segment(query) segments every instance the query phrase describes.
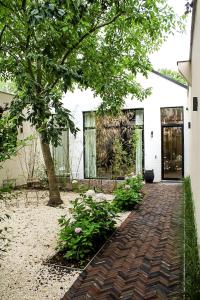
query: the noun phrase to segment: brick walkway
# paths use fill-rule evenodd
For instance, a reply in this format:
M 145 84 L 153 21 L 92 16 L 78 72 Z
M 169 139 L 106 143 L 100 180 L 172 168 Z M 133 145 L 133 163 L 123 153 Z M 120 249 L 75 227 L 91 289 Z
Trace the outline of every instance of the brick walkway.
M 171 184 L 152 184 L 144 186 L 145 197 L 143 203 L 137 211 L 133 211 L 115 234 L 98 255 L 86 269 L 78 278 L 70 289 L 61 300 L 82 300 L 86 299 L 101 300 L 113 300 L 121 299 L 125 300 L 158 299 L 182 299 L 181 292 L 181 281 L 182 273 L 180 249 L 180 232 L 181 224 L 180 220 L 181 198 L 181 185 Z

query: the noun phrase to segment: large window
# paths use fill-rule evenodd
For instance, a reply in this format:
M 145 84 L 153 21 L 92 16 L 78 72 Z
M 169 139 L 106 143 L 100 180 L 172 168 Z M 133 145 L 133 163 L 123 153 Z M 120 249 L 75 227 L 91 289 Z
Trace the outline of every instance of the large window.
M 115 117 L 106 116 L 102 117 L 97 117 L 95 112 L 88 112 L 84 113 L 84 146 L 85 178 L 120 178 L 132 172 L 138 173 L 143 171 L 143 109 L 137 109 L 135 110 L 123 110 L 119 116 Z
M 69 134 L 68 129 L 67 129 L 62 132 L 61 141 L 60 145 L 56 147 L 53 147 L 53 158 L 55 167 L 55 171 L 57 176 L 68 176 L 70 171 L 69 162 Z

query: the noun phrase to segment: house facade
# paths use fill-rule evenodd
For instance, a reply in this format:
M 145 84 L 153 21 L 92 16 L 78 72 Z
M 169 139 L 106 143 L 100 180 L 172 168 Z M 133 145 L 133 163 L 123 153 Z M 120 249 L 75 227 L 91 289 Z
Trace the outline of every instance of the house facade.
M 61 146 L 52 149 L 56 172 L 58 176 L 69 176 L 73 179 L 121 179 L 130 173 L 142 173 L 146 170 L 154 170 L 155 182 L 163 180 L 180 180 L 188 174 L 188 129 L 187 91 L 186 87 L 154 71 L 150 73 L 148 79 L 138 78 L 144 88 L 152 87 L 152 93 L 148 98 L 141 102 L 128 97 L 120 115 L 114 118 L 106 116 L 98 118 L 96 112 L 102 99 L 94 96 L 91 90 L 82 91 L 77 89 L 72 93 L 67 93 L 63 98 L 63 105 L 70 110 L 75 124 L 80 130 L 75 137 L 66 129 L 63 133 Z M 29 145 L 20 150 L 17 156 L 3 163 L 0 173 L 0 186 L 13 181 L 16 186 L 26 184 L 31 180 L 36 181 L 46 176 L 38 137 L 29 123 L 25 123 L 19 130 L 18 137 L 23 138 L 33 134 L 33 138 Z M 5 103 L 5 98 L 9 98 L 6 103 L 12 100 L 12 95 L 0 94 L 1 104 Z
M 188 174 L 188 120 L 187 91 L 186 87 L 154 71 L 150 73 L 148 79 L 140 78 L 138 79 L 145 88 L 152 87 L 152 94 L 148 98 L 141 102 L 128 97 L 125 102 L 121 115 L 116 118 L 104 117 L 100 118 L 96 116 L 96 111 L 102 100 L 97 97 L 94 98 L 92 91 L 88 90 L 86 91 L 76 90 L 72 93 L 67 93 L 63 98 L 63 104 L 71 111 L 75 124 L 80 130 L 75 137 L 70 134 L 67 138 L 67 132 L 65 138 L 69 140 L 69 149 L 68 147 L 70 172 L 72 178 L 80 179 L 101 178 L 105 179 L 122 178 L 131 172 L 141 173 L 145 170 L 154 170 L 155 182 L 163 180 L 179 180 Z M 58 175 L 66 168 L 58 162 Z M 135 144 L 135 149 L 132 151 L 130 144 Z
M 200 252 L 200 217 L 199 219 L 200 211 L 200 181 L 199 177 L 200 163 L 200 140 L 199 136 L 200 130 L 200 0 L 194 0 L 193 3 L 193 9 L 192 22 L 191 37 L 190 60 L 188 61 L 178 62 L 178 66 L 180 73 L 184 76 L 187 81 L 189 85 L 189 95 L 188 99 L 189 115 L 190 128 L 189 135 L 189 141 L 190 139 L 189 147 L 190 151 L 189 162 L 189 172 L 190 176 L 193 195 L 194 204 L 198 238 L 198 246 Z

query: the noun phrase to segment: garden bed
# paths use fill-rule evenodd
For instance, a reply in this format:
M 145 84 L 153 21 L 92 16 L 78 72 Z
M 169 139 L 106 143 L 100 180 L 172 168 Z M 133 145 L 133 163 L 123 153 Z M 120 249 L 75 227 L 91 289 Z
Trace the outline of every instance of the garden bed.
M 52 300 L 61 298 L 80 274 L 81 270 L 77 269 L 75 270 L 54 264 L 47 264 L 48 258 L 55 256 L 55 249 L 57 245 L 58 234 L 60 227 L 57 220 L 66 213 L 70 218 L 70 213 L 71 205 L 69 201 L 77 197 L 77 193 L 60 193 L 64 203 L 61 207 L 55 208 L 46 206 L 48 199 L 48 191 L 23 190 L 14 192 L 12 198 L 4 202 L 0 200 L 0 208 L 1 214 L 9 213 L 10 219 L 6 220 L 4 225 L 10 228 L 7 235 L 10 240 L 7 251 L 0 259 L 0 298 L 3 300 L 14 300 L 18 299 L 23 300 L 37 300 L 50 299 Z M 127 217 L 129 213 L 123 213 L 117 223 L 117 227 Z M 112 199 L 113 195 L 106 195 L 107 199 Z

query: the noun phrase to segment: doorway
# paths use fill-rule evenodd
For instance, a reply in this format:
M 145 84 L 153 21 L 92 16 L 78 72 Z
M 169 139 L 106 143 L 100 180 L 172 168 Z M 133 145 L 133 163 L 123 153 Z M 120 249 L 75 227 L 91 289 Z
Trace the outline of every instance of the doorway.
M 179 126 L 163 126 L 162 129 L 162 179 L 182 179 L 183 175 L 183 126 L 181 125 Z
M 183 108 L 165 108 L 161 110 L 161 124 L 162 154 L 162 180 L 181 180 L 184 175 L 184 144 L 183 131 L 184 133 L 183 126 Z

